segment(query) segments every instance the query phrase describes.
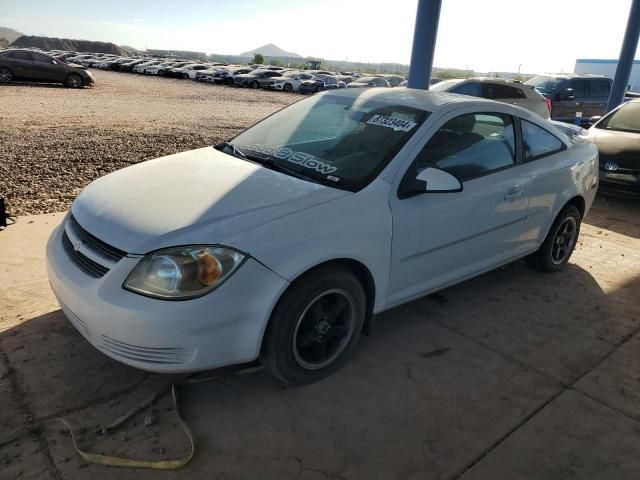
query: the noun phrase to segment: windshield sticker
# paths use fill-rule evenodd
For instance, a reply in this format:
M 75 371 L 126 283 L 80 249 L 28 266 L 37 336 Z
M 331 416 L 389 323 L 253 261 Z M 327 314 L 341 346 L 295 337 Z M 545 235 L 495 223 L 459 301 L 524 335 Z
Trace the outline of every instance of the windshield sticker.
M 403 131 L 408 132 L 418 124 L 410 121 L 387 116 L 381 115 L 375 115 L 367 121 L 367 124 L 381 126 L 393 129 L 395 131 Z
M 313 155 L 303 152 L 298 152 L 286 147 L 278 147 L 256 144 L 244 146 L 242 148 L 271 156 L 275 158 L 288 161 L 316 171 L 323 174 L 329 174 L 336 171 L 337 167 L 332 166 L 325 163 Z

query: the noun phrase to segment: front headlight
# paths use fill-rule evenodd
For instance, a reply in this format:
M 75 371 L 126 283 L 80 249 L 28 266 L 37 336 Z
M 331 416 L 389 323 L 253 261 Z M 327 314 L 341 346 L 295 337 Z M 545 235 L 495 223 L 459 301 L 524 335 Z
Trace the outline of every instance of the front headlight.
M 232 249 L 218 246 L 185 246 L 161 250 L 148 254 L 136 265 L 123 284 L 125 289 L 151 297 L 165 299 L 186 299 L 198 297 L 210 292 L 226 280 L 246 259 L 245 255 Z

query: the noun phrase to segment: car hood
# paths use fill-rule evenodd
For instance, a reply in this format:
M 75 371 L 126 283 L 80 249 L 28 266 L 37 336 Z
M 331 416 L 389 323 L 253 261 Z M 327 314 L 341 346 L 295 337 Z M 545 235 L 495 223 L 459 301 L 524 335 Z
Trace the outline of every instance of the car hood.
M 598 148 L 600 164 L 603 165 L 609 161 L 615 161 L 620 168 L 636 169 L 640 169 L 640 133 L 627 132 L 608 130 L 596 128 L 589 129 L 589 139 L 595 143 Z
M 212 243 L 223 243 L 227 239 L 244 231 L 298 211 L 351 193 L 313 183 L 280 173 L 207 147 L 145 162 L 112 173 L 93 182 L 74 201 L 71 210 L 78 223 L 90 233 L 105 242 L 129 253 L 145 253 L 160 248 L 178 245 Z

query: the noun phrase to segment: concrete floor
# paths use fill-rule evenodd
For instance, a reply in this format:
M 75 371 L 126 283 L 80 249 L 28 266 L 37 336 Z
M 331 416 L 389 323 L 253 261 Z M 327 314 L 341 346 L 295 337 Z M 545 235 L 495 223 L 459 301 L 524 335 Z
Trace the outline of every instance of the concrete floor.
M 284 388 L 262 371 L 179 388 L 182 415 L 194 431 L 198 449 L 192 462 L 182 470 L 163 473 L 86 464 L 73 450 L 69 436 L 55 418 L 63 415 L 80 433 L 81 446 L 92 451 L 150 459 L 175 458 L 188 452 L 188 441 L 177 424 L 169 396 L 165 396 L 153 407 L 154 425 L 144 427 L 142 412 L 110 437 L 94 433 L 153 392 L 165 388 L 170 379 L 147 374 L 116 363 L 92 348 L 63 317 L 48 287 L 43 259 L 45 241 L 62 214 L 23 217 L 0 235 L 0 478 L 66 479 L 97 478 L 142 480 L 146 478 L 299 479 L 636 479 L 640 473 L 640 203 L 600 198 L 584 224 L 580 243 L 566 271 L 555 275 L 538 274 L 519 262 L 378 316 L 372 336 L 365 337 L 347 367 L 328 379 L 305 387 Z

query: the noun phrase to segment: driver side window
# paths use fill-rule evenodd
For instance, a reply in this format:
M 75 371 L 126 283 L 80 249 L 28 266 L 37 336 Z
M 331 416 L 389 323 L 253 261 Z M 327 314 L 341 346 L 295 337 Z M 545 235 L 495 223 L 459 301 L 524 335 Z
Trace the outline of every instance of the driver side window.
M 428 167 L 438 168 L 454 175 L 462 182 L 494 172 L 515 164 L 515 131 L 512 116 L 495 113 L 474 113 L 460 116 L 450 120 L 435 133 L 417 156 L 418 173 Z

